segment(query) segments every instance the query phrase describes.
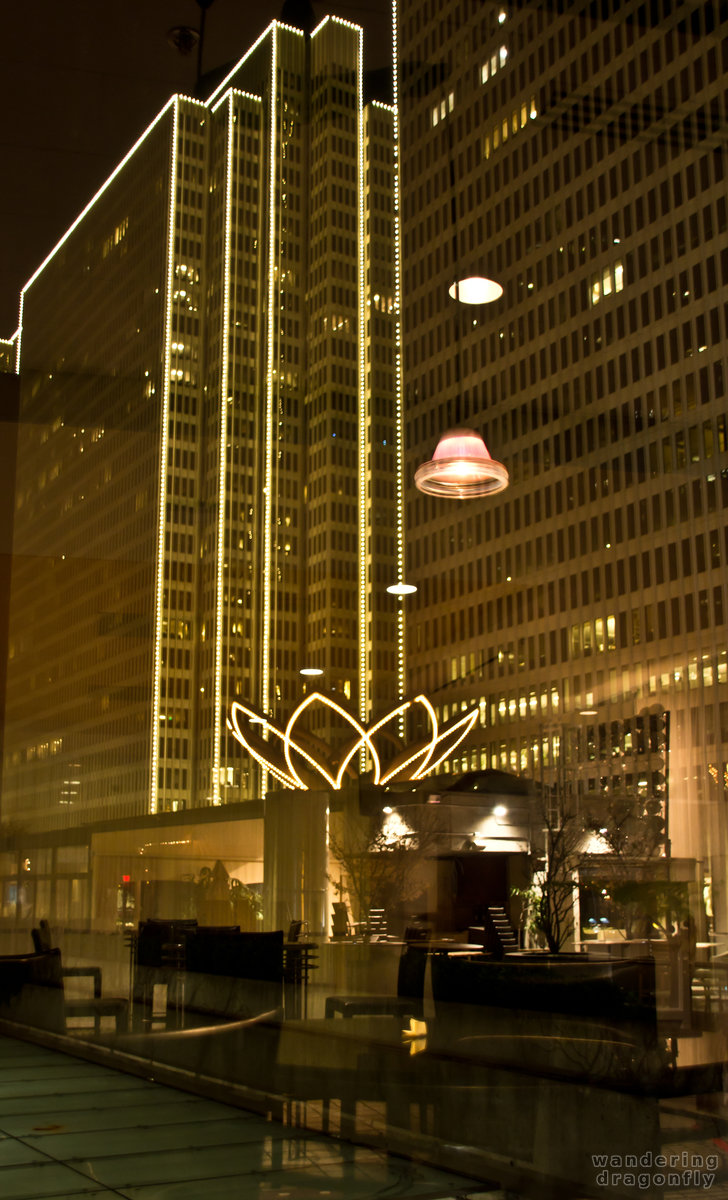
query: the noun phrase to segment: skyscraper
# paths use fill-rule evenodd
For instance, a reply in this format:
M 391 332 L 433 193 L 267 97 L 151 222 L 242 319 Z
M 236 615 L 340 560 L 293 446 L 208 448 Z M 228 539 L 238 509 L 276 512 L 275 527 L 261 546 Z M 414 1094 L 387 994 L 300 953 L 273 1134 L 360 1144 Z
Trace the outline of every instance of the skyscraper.
M 727 491 L 725 304 L 728 234 L 725 192 L 725 19 L 716 6 L 637 5 L 432 4 L 403 0 L 399 7 L 403 214 L 403 344 L 410 479 L 448 427 L 473 427 L 510 471 L 511 488 L 497 497 L 462 502 L 412 494 L 408 509 L 409 574 L 420 590 L 411 603 L 410 685 L 439 695 L 441 709 L 468 702 L 480 705 L 479 736 L 450 762 L 450 770 L 493 768 L 527 774 L 608 820 L 611 805 L 634 802 L 645 822 L 652 816 L 662 853 L 692 861 L 691 879 L 725 926 L 725 802 L 728 771 L 725 514 Z M 459 305 L 447 292 L 455 277 L 474 274 L 493 278 L 504 286 L 503 298 L 485 307 Z
M 364 717 L 395 702 L 403 686 L 403 642 L 398 603 L 385 589 L 402 574 L 401 443 L 396 347 L 393 110 L 383 102 L 365 103 L 360 28 L 328 17 L 310 34 L 275 21 L 206 101 L 174 96 L 22 291 L 18 344 L 21 402 L 2 815 L 33 830 L 254 799 L 265 782 L 228 734 L 225 715 L 236 698 L 276 715 L 290 711 L 303 693 L 302 667 L 321 670 L 321 684 Z

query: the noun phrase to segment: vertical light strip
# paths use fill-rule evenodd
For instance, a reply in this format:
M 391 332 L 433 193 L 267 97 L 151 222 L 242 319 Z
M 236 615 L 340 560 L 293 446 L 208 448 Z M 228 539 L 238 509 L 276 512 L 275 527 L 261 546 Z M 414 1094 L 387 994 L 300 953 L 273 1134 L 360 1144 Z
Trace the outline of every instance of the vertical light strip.
M 362 723 L 368 719 L 369 696 L 367 664 L 368 631 L 370 612 L 370 596 L 367 584 L 367 541 L 368 519 L 367 488 L 367 447 L 368 443 L 366 369 L 366 334 L 365 253 L 364 128 L 362 38 L 362 30 L 357 28 L 357 198 L 358 214 L 357 237 L 358 259 L 358 311 L 359 345 L 358 414 L 359 425 L 358 466 L 359 546 L 358 650 L 359 660 L 359 718 Z M 360 770 L 365 768 L 365 751 L 363 746 L 360 758 Z
M 171 348 L 174 277 L 174 252 L 176 216 L 179 98 L 174 96 L 172 108 L 172 129 L 169 213 L 164 331 L 164 349 L 160 440 L 159 493 L 153 660 L 153 681 L 149 812 L 154 815 L 158 809 L 159 731 L 164 580 L 164 564 L 167 482 L 168 432 L 171 378 Z
M 227 135 L 223 256 L 224 266 L 223 282 L 219 430 L 219 474 L 217 548 L 215 645 L 212 786 L 213 805 L 221 805 L 220 784 L 222 717 L 222 660 L 223 650 L 225 537 L 226 533 L 228 404 L 229 380 L 230 302 L 230 265 L 233 163 L 234 145 L 234 113 L 232 92 L 228 94 Z
M 20 292 L 19 311 L 19 319 L 18 328 L 16 332 L 17 341 L 16 350 L 16 365 L 15 370 L 16 374 L 20 374 L 21 350 L 23 323 L 23 316 L 25 293 L 25 288 Z
M 404 502 L 404 440 L 402 372 L 401 307 L 401 267 L 399 121 L 398 77 L 399 73 L 398 24 L 397 0 L 392 0 L 392 60 L 393 82 L 393 170 L 394 192 L 394 309 L 395 331 L 395 385 L 396 453 L 396 536 L 397 582 L 402 583 L 405 577 Z M 398 698 L 402 699 L 405 693 L 405 647 L 404 604 L 400 602 L 398 607 L 397 652 Z M 404 736 L 405 716 L 400 716 L 400 736 Z
M 267 351 L 268 357 L 266 387 L 263 541 L 263 588 L 261 654 L 261 697 L 262 711 L 266 716 L 270 714 L 270 634 L 272 567 L 272 499 L 273 443 L 274 367 L 276 316 L 275 310 L 276 290 L 276 242 L 277 216 L 276 159 L 278 40 L 278 25 L 273 22 L 271 48 L 269 178 L 268 310 Z M 265 790 L 266 778 L 265 774 L 261 786 Z

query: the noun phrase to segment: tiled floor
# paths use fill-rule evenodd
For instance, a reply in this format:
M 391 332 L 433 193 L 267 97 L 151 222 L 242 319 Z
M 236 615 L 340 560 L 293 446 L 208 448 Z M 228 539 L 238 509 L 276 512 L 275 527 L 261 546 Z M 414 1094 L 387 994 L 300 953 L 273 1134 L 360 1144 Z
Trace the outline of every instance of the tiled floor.
M 0 1037 L 0 1197 L 4 1200 L 78 1200 L 82 1197 L 125 1197 L 129 1200 L 305 1200 L 327 1197 L 331 1200 L 366 1200 L 376 1197 L 401 1197 L 410 1200 L 479 1200 L 498 1196 L 475 1182 L 384 1153 L 287 1127 L 227 1106 L 20 1041 Z

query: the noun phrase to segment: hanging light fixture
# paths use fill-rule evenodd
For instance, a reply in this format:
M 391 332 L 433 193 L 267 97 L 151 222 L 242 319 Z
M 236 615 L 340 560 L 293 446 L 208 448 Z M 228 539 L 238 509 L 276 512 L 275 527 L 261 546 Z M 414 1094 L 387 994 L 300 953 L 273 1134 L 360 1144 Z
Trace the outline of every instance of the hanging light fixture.
M 509 476 L 505 465 L 492 459 L 480 434 L 468 428 L 451 428 L 441 436 L 432 458 L 417 469 L 414 478 L 415 486 L 424 493 L 448 498 L 465 499 L 495 494 L 504 490 L 509 485 Z M 449 296 L 462 304 L 481 305 L 495 301 L 503 295 L 503 287 L 497 282 L 469 269 L 461 269 L 459 253 L 460 246 L 452 122 L 446 122 L 449 158 L 450 216 L 452 243 L 452 271 L 455 278 L 449 288 Z M 454 360 L 455 384 L 460 393 L 463 373 L 460 319 L 452 310 L 452 317 L 455 349 Z M 458 402 L 456 419 L 461 407 Z
M 431 460 L 421 465 L 415 473 L 415 485 L 421 491 L 428 494 L 459 499 L 473 498 L 497 493 L 505 489 L 509 483 L 508 471 L 504 465 L 492 459 L 480 434 L 471 429 L 451 429 L 442 435 Z
M 299 675 L 314 677 L 323 675 L 323 669 L 312 666 L 304 667 L 299 670 Z
M 387 592 L 393 595 L 401 597 L 416 593 L 417 589 L 415 585 L 402 582 L 398 582 L 387 587 Z
M 449 295 L 454 299 L 462 303 L 472 305 L 479 305 L 493 302 L 503 296 L 503 288 L 498 282 L 479 275 L 473 274 L 456 279 L 449 288 Z

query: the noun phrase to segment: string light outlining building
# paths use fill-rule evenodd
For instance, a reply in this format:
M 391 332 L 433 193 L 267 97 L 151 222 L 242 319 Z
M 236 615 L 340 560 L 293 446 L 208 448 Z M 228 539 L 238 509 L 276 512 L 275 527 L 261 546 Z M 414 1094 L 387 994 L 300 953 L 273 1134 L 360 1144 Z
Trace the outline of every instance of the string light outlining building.
M 302 697 L 302 669 L 322 670 L 318 686 L 367 720 L 399 703 L 404 692 L 403 600 L 386 589 L 403 578 L 402 416 L 400 408 L 394 112 L 391 104 L 365 98 L 361 28 L 338 18 L 327 18 L 310 34 L 274 21 L 207 100 L 173 96 L 24 288 L 13 346 L 22 384 L 3 793 L 5 815 L 38 829 L 257 798 L 267 777 L 238 747 L 225 722 L 233 701 L 251 703 L 265 713 L 292 710 Z M 323 705 L 312 717 L 315 735 L 326 739 L 332 710 Z

